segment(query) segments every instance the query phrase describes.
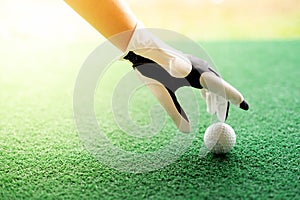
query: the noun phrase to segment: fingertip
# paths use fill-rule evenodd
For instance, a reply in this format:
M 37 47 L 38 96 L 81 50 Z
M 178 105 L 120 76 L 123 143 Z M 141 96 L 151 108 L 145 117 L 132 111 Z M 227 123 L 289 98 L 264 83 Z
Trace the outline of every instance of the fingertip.
M 227 105 L 226 114 L 224 122 L 225 121 L 226 121 L 228 117 L 229 110 L 230 106 L 230 102 L 228 100 Z
M 249 107 L 248 103 L 244 100 L 240 103 L 240 108 L 244 110 L 248 110 L 249 108 Z
M 184 119 L 183 118 L 178 126 L 177 126 L 180 132 L 187 133 L 189 133 L 191 130 L 190 126 L 189 121 L 188 121 Z

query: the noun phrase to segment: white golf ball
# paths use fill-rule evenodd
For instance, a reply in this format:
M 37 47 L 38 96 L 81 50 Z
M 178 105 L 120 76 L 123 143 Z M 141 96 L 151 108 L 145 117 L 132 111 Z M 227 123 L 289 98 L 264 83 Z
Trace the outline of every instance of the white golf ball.
M 236 142 L 236 136 L 235 132 L 233 128 L 227 124 L 220 122 L 219 122 L 209 126 L 206 130 L 204 136 L 204 144 L 212 153 L 219 154 L 225 154 L 231 150 L 234 146 Z

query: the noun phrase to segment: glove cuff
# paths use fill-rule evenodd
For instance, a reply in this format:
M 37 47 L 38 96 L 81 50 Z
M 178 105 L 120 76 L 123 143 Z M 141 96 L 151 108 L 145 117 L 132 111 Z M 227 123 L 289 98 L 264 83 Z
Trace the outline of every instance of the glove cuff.
M 191 72 L 192 66 L 190 60 L 181 52 L 173 48 L 162 41 L 151 33 L 151 32 L 144 28 L 142 24 L 138 22 L 133 33 L 125 52 L 126 56 L 129 52 L 129 51 L 133 51 L 134 53 L 143 57 L 151 60 L 158 64 L 167 71 L 171 76 L 179 78 L 183 78 L 187 76 Z

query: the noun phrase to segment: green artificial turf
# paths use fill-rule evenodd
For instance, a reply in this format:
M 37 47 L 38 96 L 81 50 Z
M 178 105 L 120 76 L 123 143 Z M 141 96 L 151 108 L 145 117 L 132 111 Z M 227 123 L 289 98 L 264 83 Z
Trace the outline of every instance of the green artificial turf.
M 299 83 L 300 41 L 242 41 L 210 42 L 202 44 L 215 62 L 223 77 L 240 90 L 250 104 L 250 110 L 246 112 L 232 106 L 227 123 L 235 129 L 237 136 L 237 143 L 233 150 L 225 156 L 215 156 L 209 153 L 204 157 L 198 155 L 202 145 L 203 134 L 211 119 L 205 112 L 205 105 L 198 95 L 200 116 L 199 129 L 191 145 L 178 159 L 163 168 L 145 173 L 130 173 L 113 169 L 95 158 L 83 145 L 79 138 L 73 118 L 72 101 L 74 84 L 80 65 L 97 44 L 70 44 L 61 46 L 57 44 L 22 43 L 22 46 L 16 41 L 6 43 L 0 47 L 1 60 L 0 66 L 0 199 L 179 199 L 300 199 L 300 172 L 299 168 L 300 139 L 299 135 L 300 115 L 300 88 Z M 115 66 L 123 67 L 118 75 L 108 77 L 109 83 L 103 79 L 96 92 L 95 113 L 111 143 L 120 148 L 137 153 L 154 152 L 163 148 L 176 134 L 176 129 L 169 119 L 166 119 L 166 128 L 151 138 L 136 138 L 123 133 L 113 121 L 113 117 L 109 110 L 111 90 L 119 75 L 131 70 L 129 64 L 118 61 Z M 142 89 L 131 99 L 135 106 L 131 106 L 133 120 L 140 125 L 149 124 L 148 107 L 157 104 L 155 99 L 147 91 Z

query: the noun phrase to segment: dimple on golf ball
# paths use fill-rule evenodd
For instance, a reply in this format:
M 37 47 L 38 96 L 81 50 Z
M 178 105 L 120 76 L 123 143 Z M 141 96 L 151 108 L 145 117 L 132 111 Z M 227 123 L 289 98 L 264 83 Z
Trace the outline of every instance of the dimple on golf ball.
M 219 154 L 225 154 L 229 152 L 234 146 L 236 142 L 236 135 L 234 129 L 226 123 L 219 122 L 211 125 L 206 129 L 204 136 L 204 144 L 212 153 Z

